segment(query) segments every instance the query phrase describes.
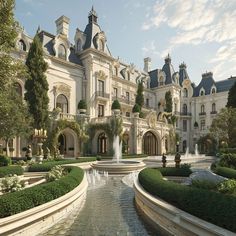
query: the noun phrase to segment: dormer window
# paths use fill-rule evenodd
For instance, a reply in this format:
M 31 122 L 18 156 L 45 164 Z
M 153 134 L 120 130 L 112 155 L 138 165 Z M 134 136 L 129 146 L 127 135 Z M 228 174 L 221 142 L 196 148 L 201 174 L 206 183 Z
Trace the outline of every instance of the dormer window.
M 26 45 L 24 41 L 23 40 L 19 40 L 18 44 L 18 48 L 23 51 L 26 51 Z
M 202 88 L 199 93 L 200 96 L 204 96 L 205 94 L 205 90 Z
M 215 94 L 216 92 L 216 88 L 213 87 L 211 91 L 212 94 Z
M 58 57 L 62 59 L 66 60 L 66 49 L 64 45 L 62 44 L 60 44 L 58 48 Z
M 184 88 L 183 93 L 183 97 L 188 97 L 188 92 L 187 88 Z
M 159 79 L 159 86 L 163 86 L 164 84 L 164 77 L 162 75 Z
M 80 51 L 82 50 L 82 43 L 81 39 L 78 39 L 77 44 L 77 50 Z

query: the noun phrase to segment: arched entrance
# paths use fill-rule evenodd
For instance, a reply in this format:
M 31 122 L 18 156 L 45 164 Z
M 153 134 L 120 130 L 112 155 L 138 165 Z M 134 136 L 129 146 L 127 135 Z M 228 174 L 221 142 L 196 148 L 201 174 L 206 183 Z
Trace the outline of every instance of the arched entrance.
M 149 131 L 145 133 L 143 137 L 143 153 L 148 155 L 151 156 L 158 155 L 158 141 L 156 136 L 150 131 Z
M 101 132 L 103 133 L 99 134 L 97 141 L 97 150 L 98 154 L 106 154 L 107 152 L 107 137 L 105 133 L 106 132 Z

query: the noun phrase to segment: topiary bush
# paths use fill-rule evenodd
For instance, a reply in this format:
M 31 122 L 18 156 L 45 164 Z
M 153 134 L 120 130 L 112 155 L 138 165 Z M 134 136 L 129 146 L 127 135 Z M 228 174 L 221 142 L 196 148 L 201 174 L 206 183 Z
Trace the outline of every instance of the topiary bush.
M 22 190 L 18 192 L 8 193 L 0 196 L 0 218 L 7 217 L 27 210 L 40 205 L 48 202 L 62 196 L 71 191 L 80 184 L 83 179 L 84 172 L 81 168 L 77 167 L 67 167 L 68 174 L 60 179 L 56 181 L 43 184 Z
M 85 100 L 83 99 L 79 101 L 78 105 L 78 109 L 87 109 L 87 105 Z
M 45 172 L 50 171 L 53 167 L 57 165 L 61 165 L 77 163 L 87 162 L 96 161 L 96 158 L 94 157 L 87 157 L 89 158 L 74 159 L 68 160 L 62 159 L 64 160 L 52 161 L 46 161 L 41 164 L 34 164 L 30 166 L 29 167 L 28 171 L 31 172 Z
M 0 178 L 1 178 L 11 175 L 23 175 L 24 171 L 22 167 L 20 166 L 7 166 L 5 167 L 0 167 Z
M 132 111 L 134 113 L 138 113 L 136 112 L 140 113 L 141 109 L 139 105 L 137 103 L 133 106 Z
M 121 108 L 120 104 L 118 100 L 114 100 L 112 104 L 111 110 L 112 109 L 113 110 L 117 110 L 115 109 L 119 110 L 121 109 Z
M 231 195 L 226 195 L 212 191 L 181 185 L 170 181 L 166 181 L 162 179 L 161 172 L 155 169 L 146 168 L 140 172 L 138 178 L 140 183 L 144 189 L 150 193 L 163 199 L 173 205 L 185 211 L 202 219 L 234 232 L 236 232 L 236 197 Z
M 4 166 L 8 166 L 12 164 L 10 163 L 12 163 L 10 158 L 4 155 L 0 155 L 0 167 Z

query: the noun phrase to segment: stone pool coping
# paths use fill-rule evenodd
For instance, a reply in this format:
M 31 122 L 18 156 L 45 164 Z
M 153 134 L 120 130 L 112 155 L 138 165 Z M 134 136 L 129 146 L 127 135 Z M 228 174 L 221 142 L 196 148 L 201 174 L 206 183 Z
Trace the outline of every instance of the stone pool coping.
M 82 182 L 73 190 L 63 196 L 44 204 L 28 210 L 11 216 L 0 219 L 0 235 L 21 235 L 26 236 L 30 235 L 32 236 L 37 235 L 51 227 L 65 217 L 70 214 L 76 206 L 77 208 L 79 204 L 81 209 L 84 204 L 88 185 L 88 184 L 85 174 Z
M 209 236 L 218 235 L 225 236 L 223 235 L 231 236 L 235 236 L 235 233 L 232 232 L 210 223 L 190 214 L 179 209 L 169 204 L 161 199 L 150 194 L 144 190 L 137 179 L 134 183 L 135 201 L 137 206 L 141 212 L 150 222 L 167 235 L 176 235 L 187 236 L 200 235 Z

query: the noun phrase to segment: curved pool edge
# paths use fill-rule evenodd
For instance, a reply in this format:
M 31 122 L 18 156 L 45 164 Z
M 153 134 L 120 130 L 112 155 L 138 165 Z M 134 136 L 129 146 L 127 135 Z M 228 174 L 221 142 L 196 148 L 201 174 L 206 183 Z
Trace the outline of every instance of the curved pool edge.
M 144 190 L 137 179 L 134 183 L 133 187 L 135 194 L 135 201 L 138 208 L 141 214 L 146 218 L 153 224 L 167 235 L 181 235 L 186 236 L 201 235 L 208 236 L 219 235 L 235 236 L 235 233 L 225 229 L 203 220 L 197 217 L 192 215 L 177 208 L 157 197 L 155 197 Z
M 80 210 L 83 206 L 86 198 L 88 184 L 86 176 L 85 174 L 82 182 L 74 189 L 68 193 L 56 199 L 44 204 L 28 210 L 11 216 L 0 219 L 0 235 L 21 235 L 26 236 L 30 235 L 32 236 L 37 235 L 43 232 L 48 229 L 61 220 L 69 215 L 74 209 L 76 207 L 80 206 Z

